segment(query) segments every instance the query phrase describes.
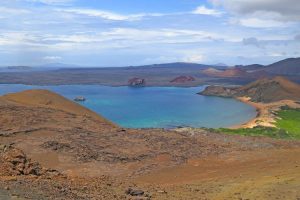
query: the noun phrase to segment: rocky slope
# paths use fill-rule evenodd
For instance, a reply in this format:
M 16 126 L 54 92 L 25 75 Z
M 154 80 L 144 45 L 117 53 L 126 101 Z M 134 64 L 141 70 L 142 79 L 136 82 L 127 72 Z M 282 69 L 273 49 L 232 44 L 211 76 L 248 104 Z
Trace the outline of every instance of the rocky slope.
M 32 90 L 0 97 L 0 198 L 29 199 L 183 199 L 182 193 L 185 199 L 212 199 L 223 194 L 227 199 L 234 199 L 241 198 L 233 193 L 221 192 L 228 183 L 233 181 L 242 187 L 245 180 L 249 180 L 248 176 L 262 181 L 264 175 L 274 176 L 283 170 L 287 173 L 260 185 L 274 186 L 279 191 L 289 188 L 290 193 L 286 194 L 295 199 L 300 195 L 294 182 L 290 182 L 281 186 L 288 177 L 297 172 L 296 164 L 300 143 L 296 141 L 288 141 L 257 137 L 245 137 L 234 135 L 224 135 L 206 130 L 192 129 L 165 130 L 161 129 L 123 129 L 79 105 L 51 92 L 43 90 Z M 265 160 L 262 156 L 269 152 L 273 157 L 267 162 L 260 163 L 262 174 L 256 174 L 258 159 Z M 222 179 L 222 170 L 238 179 Z M 268 194 L 269 189 L 260 189 L 258 194 L 262 197 Z M 290 160 L 286 160 L 286 154 L 290 156 Z M 245 174 L 245 178 L 241 178 L 239 174 Z M 284 193 L 274 193 L 279 197 Z M 224 158 L 228 163 L 223 166 Z M 252 187 L 252 192 L 259 191 Z M 299 180 L 295 174 L 294 179 Z M 243 160 L 237 159 L 242 156 Z
M 213 86 L 209 86 L 203 91 L 199 94 L 211 96 L 232 97 L 250 97 L 252 102 L 261 102 L 266 103 L 278 101 L 283 100 L 291 100 L 300 101 L 300 85 L 292 82 L 282 77 L 277 77 L 270 79 L 261 79 L 259 80 L 241 87 L 233 87 Z
M 240 77 L 251 76 L 245 70 L 240 68 L 234 68 L 236 67 L 232 68 L 231 68 L 223 70 L 219 70 L 212 68 L 207 69 L 202 71 L 203 74 L 214 77 Z
M 195 78 L 191 76 L 181 76 L 177 77 L 170 81 L 172 83 L 178 83 L 178 84 L 190 82 L 195 81 Z

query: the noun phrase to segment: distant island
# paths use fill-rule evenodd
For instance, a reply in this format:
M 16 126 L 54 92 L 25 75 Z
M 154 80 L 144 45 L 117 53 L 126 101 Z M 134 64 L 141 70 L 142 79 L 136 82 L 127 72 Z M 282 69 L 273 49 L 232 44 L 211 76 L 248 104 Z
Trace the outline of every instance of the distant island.
M 300 58 L 289 58 L 266 66 L 257 64 L 241 66 L 239 65 L 230 67 L 217 65 L 207 65 L 191 63 L 172 63 L 130 67 L 85 68 L 81 68 L 77 66 L 73 68 L 69 65 L 60 64 L 37 68 L 30 70 L 23 71 L 24 67 L 21 67 L 22 70 L 9 72 L 9 71 L 0 72 L 0 83 L 5 84 L 49 85 L 92 84 L 111 86 L 125 86 L 135 84 L 146 86 L 168 86 L 187 87 L 203 85 L 213 85 L 217 84 L 230 85 L 242 85 L 247 84 L 261 78 L 271 78 L 277 76 L 283 76 L 293 81 L 300 83 Z M 143 83 L 137 83 L 137 80 L 143 80 Z M 13 68 L 18 70 L 18 67 Z

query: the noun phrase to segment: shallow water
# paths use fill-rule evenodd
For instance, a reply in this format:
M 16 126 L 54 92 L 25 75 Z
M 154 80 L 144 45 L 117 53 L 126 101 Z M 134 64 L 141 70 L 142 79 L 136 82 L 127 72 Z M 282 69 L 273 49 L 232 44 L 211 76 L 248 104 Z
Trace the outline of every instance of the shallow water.
M 77 85 L 55 86 L 37 86 L 15 85 L 0 85 L 0 94 L 22 91 L 28 89 L 48 89 L 58 93 L 72 100 L 77 96 L 84 96 L 87 100 L 81 104 L 87 107 L 121 126 L 131 128 L 170 128 L 179 126 L 202 127 L 208 127 L 212 128 L 223 127 L 227 127 L 243 123 L 254 117 L 256 113 L 255 109 L 248 105 L 233 99 L 214 97 L 208 97 L 195 94 L 205 88 L 203 87 L 182 88 L 170 87 L 148 87 L 142 88 L 120 87 L 111 87 L 95 85 Z

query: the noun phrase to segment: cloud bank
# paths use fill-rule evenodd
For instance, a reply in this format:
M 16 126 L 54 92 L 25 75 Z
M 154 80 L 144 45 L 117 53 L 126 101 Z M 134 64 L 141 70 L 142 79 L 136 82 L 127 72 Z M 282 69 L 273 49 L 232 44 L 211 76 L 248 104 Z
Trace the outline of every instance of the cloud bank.
M 287 57 L 296 57 L 300 56 L 296 49 L 300 49 L 299 35 L 300 31 L 300 1 L 294 0 L 281 1 L 277 0 L 210 0 L 184 4 L 180 1 L 172 1 L 172 7 L 178 7 L 176 11 L 167 9 L 166 3 L 158 3 L 157 7 L 164 6 L 164 12 L 156 7 L 141 7 L 138 12 L 128 9 L 135 6 L 134 1 L 127 0 L 128 8 L 121 9 L 113 3 L 109 4 L 110 8 L 104 6 L 104 1 L 100 0 L 93 3 L 82 0 L 3 0 L 0 10 L 0 55 L 1 65 L 36 65 L 54 62 L 74 63 L 80 65 L 107 66 L 118 66 L 147 64 L 169 62 L 190 62 L 213 63 L 239 64 L 260 63 L 265 64 Z

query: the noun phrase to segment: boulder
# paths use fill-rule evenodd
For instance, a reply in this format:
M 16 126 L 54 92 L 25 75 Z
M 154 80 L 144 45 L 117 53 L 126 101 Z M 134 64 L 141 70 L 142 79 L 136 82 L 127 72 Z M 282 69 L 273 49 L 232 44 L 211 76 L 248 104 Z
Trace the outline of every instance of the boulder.
M 128 195 L 135 196 L 142 196 L 146 193 L 142 190 L 129 188 L 124 192 Z

